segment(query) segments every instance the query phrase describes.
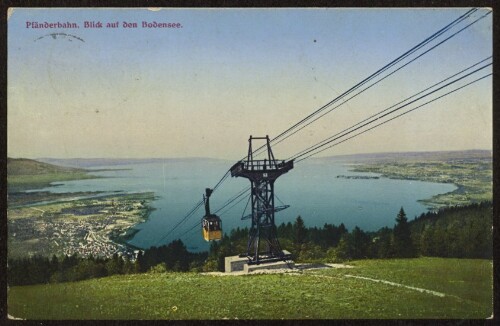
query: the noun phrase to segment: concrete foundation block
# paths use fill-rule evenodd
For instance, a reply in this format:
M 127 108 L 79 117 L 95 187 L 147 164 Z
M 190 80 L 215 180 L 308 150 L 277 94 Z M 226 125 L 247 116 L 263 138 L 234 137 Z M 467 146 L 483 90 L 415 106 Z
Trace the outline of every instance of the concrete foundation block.
M 228 256 L 230 257 L 225 257 L 225 272 L 227 273 L 239 271 L 243 271 L 244 269 L 244 265 L 248 262 L 248 258 L 244 257 L 242 258 L 238 256 Z
M 269 269 L 287 269 L 294 266 L 294 261 L 288 261 L 288 264 L 283 261 L 268 262 L 264 262 L 259 264 L 253 265 L 248 265 L 248 257 L 229 256 L 225 258 L 225 272 L 227 273 L 244 271 L 245 273 L 249 273 L 253 271 Z M 290 255 L 290 252 L 286 250 L 282 250 L 285 255 Z

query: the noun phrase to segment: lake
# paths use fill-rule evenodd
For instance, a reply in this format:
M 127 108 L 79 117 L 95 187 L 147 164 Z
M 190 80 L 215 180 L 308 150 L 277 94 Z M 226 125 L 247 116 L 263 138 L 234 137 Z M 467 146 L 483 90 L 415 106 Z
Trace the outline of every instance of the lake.
M 276 224 L 295 220 L 300 214 L 308 227 L 316 226 L 320 227 L 327 223 L 338 225 L 342 222 L 350 230 L 356 226 L 366 231 L 374 231 L 385 226 L 393 227 L 398 210 L 403 206 L 409 219 L 428 211 L 427 207 L 417 201 L 457 189 L 455 185 L 407 180 L 396 180 L 384 178 L 337 178 L 337 176 L 364 176 L 373 177 L 378 175 L 370 173 L 357 173 L 349 171 L 353 166 L 313 159 L 299 163 L 294 169 L 279 178 L 275 183 L 276 205 L 291 205 L 288 209 L 276 213 Z M 159 199 L 152 202 L 154 209 L 147 221 L 136 226 L 139 231 L 129 244 L 144 248 L 166 244 L 179 237 L 191 251 L 208 250 L 208 244 L 201 238 L 201 227 L 196 226 L 204 215 L 204 207 L 200 207 L 198 211 L 175 230 L 165 237 L 170 231 L 202 198 L 206 187 L 213 188 L 234 162 L 222 160 L 200 159 L 171 160 L 167 158 L 162 162 L 140 163 L 93 167 L 95 169 L 120 169 L 113 171 L 101 171 L 92 173 L 106 178 L 80 180 L 64 182 L 56 187 L 49 187 L 41 190 L 62 193 L 68 192 L 97 191 L 111 192 L 119 190 L 127 192 L 153 191 Z M 229 177 L 212 195 L 210 204 L 212 212 L 216 211 L 231 197 L 251 184 L 247 179 Z M 242 216 L 250 213 L 249 208 L 244 212 L 248 197 L 246 194 L 244 199 L 234 206 L 230 205 L 218 213 L 222 220 L 224 231 L 229 232 L 232 228 L 250 226 L 250 220 L 241 220 Z

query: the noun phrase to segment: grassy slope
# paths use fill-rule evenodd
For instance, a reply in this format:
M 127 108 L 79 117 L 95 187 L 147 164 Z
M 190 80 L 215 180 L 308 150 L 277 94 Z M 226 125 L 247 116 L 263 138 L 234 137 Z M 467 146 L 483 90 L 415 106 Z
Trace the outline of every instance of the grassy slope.
M 80 179 L 95 178 L 95 176 L 88 175 L 86 170 L 82 169 L 66 167 L 62 167 L 33 160 L 27 159 L 18 159 L 8 158 L 7 163 L 7 173 L 8 191 L 10 193 L 29 189 L 40 188 L 48 186 L 51 182 L 60 181 L 76 180 Z
M 8 313 L 16 317 L 31 319 L 229 319 L 273 319 L 400 318 L 486 318 L 492 314 L 492 261 L 430 258 L 356 261 L 353 269 L 337 269 L 311 270 L 300 275 L 280 274 L 242 276 L 214 276 L 186 273 L 125 275 L 72 283 L 18 287 L 10 288 L 8 295 Z M 405 288 L 348 277 L 344 275 L 356 275 L 381 279 L 402 284 L 445 293 L 445 298 Z

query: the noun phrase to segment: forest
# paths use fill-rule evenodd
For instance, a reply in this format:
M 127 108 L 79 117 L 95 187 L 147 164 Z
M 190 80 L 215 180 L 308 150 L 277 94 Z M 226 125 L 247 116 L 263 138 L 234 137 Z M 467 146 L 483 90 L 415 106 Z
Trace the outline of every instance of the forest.
M 384 227 L 375 232 L 366 232 L 356 226 L 349 232 L 343 224 L 338 225 L 326 224 L 321 228 L 314 227 L 307 228 L 302 217 L 298 216 L 294 223 L 280 224 L 277 229 L 281 246 L 293 253 L 295 262 L 343 262 L 351 260 L 386 258 L 409 258 L 422 256 L 456 258 L 480 258 L 491 259 L 493 252 L 492 229 L 492 202 L 483 202 L 468 205 L 443 208 L 436 212 L 429 212 L 421 215 L 409 221 L 402 207 L 395 217 L 394 228 Z M 247 229 L 237 229 L 232 231 L 219 242 L 214 242 L 211 246 L 208 260 L 204 267 L 208 270 L 216 270 L 223 271 L 224 265 L 224 257 L 241 253 L 246 250 Z
M 293 223 L 283 223 L 277 227 L 281 247 L 292 252 L 296 263 L 345 262 L 351 260 L 389 258 L 435 257 L 492 259 L 493 252 L 492 229 L 493 209 L 491 201 L 464 206 L 444 208 L 436 212 L 428 212 L 409 221 L 403 207 L 395 215 L 395 223 L 393 227 L 385 227 L 375 232 L 366 232 L 357 227 L 350 231 L 343 225 L 326 224 L 322 227 L 307 227 L 302 217 L 298 216 Z M 208 252 L 196 253 L 189 252 L 181 240 L 175 240 L 169 244 L 140 251 L 135 261 L 114 254 L 112 258 L 70 256 L 34 257 L 8 260 L 8 284 L 12 286 L 45 283 L 70 282 L 119 274 L 177 272 L 197 272 L 224 271 L 224 257 L 245 253 L 248 233 L 248 228 L 236 228 L 225 234 L 221 241 L 212 243 Z

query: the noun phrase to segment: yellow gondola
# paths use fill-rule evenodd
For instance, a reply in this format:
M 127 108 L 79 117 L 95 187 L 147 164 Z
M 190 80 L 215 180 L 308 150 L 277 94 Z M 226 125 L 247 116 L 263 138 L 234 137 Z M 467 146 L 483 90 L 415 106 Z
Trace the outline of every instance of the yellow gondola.
M 222 223 L 220 218 L 216 215 L 210 213 L 209 200 L 212 190 L 206 187 L 206 196 L 204 196 L 205 210 L 205 215 L 202 219 L 202 234 L 205 241 L 222 240 Z
M 215 215 L 213 215 L 209 217 L 205 216 L 202 221 L 202 230 L 203 236 L 206 241 L 219 240 L 222 238 L 222 234 L 221 221 L 219 217 Z

